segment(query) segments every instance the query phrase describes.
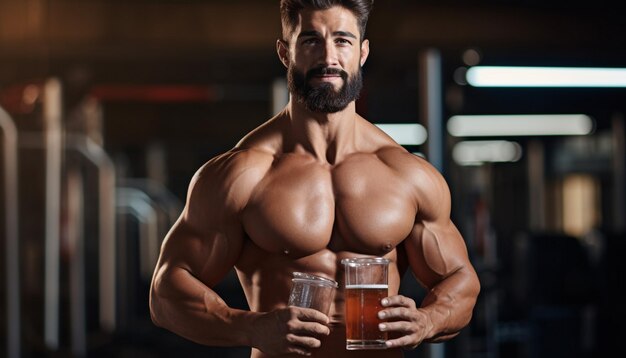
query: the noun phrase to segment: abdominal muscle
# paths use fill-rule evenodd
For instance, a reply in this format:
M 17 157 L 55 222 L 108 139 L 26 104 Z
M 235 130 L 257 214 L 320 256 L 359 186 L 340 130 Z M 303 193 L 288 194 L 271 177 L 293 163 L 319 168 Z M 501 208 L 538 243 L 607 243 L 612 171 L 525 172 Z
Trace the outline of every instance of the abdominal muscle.
M 341 262 L 342 258 L 370 256 L 377 256 L 358 254 L 348 251 L 335 252 L 325 249 L 311 255 L 300 257 L 294 257 L 284 253 L 269 253 L 248 241 L 236 267 L 237 273 L 251 310 L 259 312 L 267 312 L 286 306 L 291 286 L 291 278 L 294 271 L 309 273 L 336 280 L 339 285 L 329 312 L 331 335 L 321 338 L 321 347 L 312 351 L 312 357 L 402 357 L 401 350 L 346 351 L 345 345 L 344 294 L 344 272 Z M 391 261 L 389 269 L 389 295 L 397 295 L 400 279 L 397 264 L 397 253 L 395 249 L 385 255 L 379 255 L 387 258 Z M 269 357 L 256 349 L 252 349 L 251 357 Z M 286 355 L 285 357 L 294 357 L 297 355 Z

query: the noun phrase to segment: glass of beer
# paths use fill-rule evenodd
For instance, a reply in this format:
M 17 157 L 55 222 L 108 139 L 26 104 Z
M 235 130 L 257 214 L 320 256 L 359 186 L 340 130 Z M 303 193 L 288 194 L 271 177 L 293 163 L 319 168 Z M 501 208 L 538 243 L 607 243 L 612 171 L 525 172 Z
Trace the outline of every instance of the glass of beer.
M 330 306 L 334 299 L 335 291 L 338 286 L 336 281 L 316 275 L 298 272 L 293 272 L 292 286 L 288 302 L 288 306 L 295 306 L 315 309 L 327 315 L 329 314 Z
M 345 269 L 345 289 L 344 294 L 345 300 L 346 350 L 375 349 L 386 349 L 387 333 L 380 331 L 378 313 L 382 308 L 381 299 L 388 297 L 388 268 L 389 260 L 378 257 L 373 258 L 348 258 L 341 261 Z

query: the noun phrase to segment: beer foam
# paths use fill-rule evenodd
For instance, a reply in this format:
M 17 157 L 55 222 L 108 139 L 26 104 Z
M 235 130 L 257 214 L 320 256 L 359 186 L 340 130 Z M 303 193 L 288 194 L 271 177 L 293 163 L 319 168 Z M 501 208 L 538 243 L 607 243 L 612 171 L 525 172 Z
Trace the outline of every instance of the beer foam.
M 388 289 L 388 284 L 356 284 L 354 285 L 346 285 L 345 289 Z

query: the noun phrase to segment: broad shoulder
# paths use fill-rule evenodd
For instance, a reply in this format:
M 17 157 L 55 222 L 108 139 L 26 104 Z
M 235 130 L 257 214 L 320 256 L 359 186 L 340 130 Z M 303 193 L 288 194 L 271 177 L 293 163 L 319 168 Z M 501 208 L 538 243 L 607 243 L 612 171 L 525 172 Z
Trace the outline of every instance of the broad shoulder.
M 244 149 L 238 148 L 234 148 L 209 160 L 201 167 L 198 170 L 194 176 L 194 180 L 203 182 L 207 181 L 218 187 L 224 186 L 229 187 L 235 184 L 233 181 L 244 179 L 248 179 L 252 180 L 258 176 L 262 177 L 272 164 L 274 157 L 270 152 L 257 148 L 248 148 Z
M 393 146 L 380 148 L 376 153 L 377 157 L 389 167 L 401 176 L 410 186 L 414 195 L 420 215 L 426 218 L 445 217 L 449 216 L 450 208 L 450 193 L 448 185 L 445 179 L 439 171 L 430 163 L 425 159 L 404 149 Z
M 378 148 L 375 153 L 378 159 L 385 163 L 387 166 L 401 174 L 406 175 L 413 176 L 421 174 L 426 174 L 436 170 L 426 159 L 416 154 L 410 152 L 398 145 L 390 146 L 392 145 L 388 145 Z
M 245 206 L 251 192 L 267 173 L 273 161 L 274 156 L 266 151 L 254 148 L 244 149 L 235 148 L 209 160 L 197 170 L 191 181 L 187 201 L 190 206 L 200 205 L 204 206 L 214 204 L 230 211 L 239 211 Z

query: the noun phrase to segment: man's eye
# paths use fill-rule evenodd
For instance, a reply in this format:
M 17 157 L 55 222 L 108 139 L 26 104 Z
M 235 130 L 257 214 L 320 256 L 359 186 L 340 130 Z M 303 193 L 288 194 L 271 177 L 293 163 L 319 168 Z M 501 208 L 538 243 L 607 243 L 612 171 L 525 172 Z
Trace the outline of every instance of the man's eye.
M 337 39 L 336 42 L 340 44 L 351 44 L 351 42 L 349 40 L 340 38 L 341 39 Z

